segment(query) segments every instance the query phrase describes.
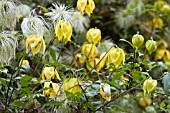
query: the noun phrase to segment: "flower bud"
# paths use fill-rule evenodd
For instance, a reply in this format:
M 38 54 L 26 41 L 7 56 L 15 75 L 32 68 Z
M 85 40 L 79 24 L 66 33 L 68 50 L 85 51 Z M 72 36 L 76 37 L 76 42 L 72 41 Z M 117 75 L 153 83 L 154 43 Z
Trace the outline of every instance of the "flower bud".
M 144 98 L 140 98 L 140 100 L 138 102 L 139 106 L 144 108 L 150 105 L 151 105 L 152 101 L 150 98 L 145 96 Z
M 164 5 L 161 9 L 161 10 L 164 14 L 168 14 L 170 11 L 170 6 L 166 4 L 167 5 Z
M 26 42 L 26 53 L 28 53 L 28 46 L 29 44 L 31 46 L 31 50 L 33 54 L 34 55 L 38 53 L 41 47 L 42 47 L 42 54 L 46 53 L 45 52 L 45 42 L 42 35 L 31 35 L 27 37 Z
M 86 12 L 90 17 L 90 15 L 94 9 L 95 8 L 95 4 L 93 0 L 78 0 L 77 3 L 77 7 L 80 11 L 82 14 L 83 16 L 84 12 L 85 10 Z
M 144 95 L 147 94 L 149 94 L 153 92 L 156 88 L 157 84 L 157 80 L 153 80 L 150 78 L 146 80 L 145 79 L 143 86 Z
M 55 67 L 45 67 L 42 72 L 42 76 L 41 74 L 42 80 L 46 80 L 45 79 L 48 81 L 51 81 L 51 79 L 54 79 L 55 75 L 57 79 L 60 80 L 61 80 L 61 79 L 58 73 L 54 68 Z
M 101 33 L 100 29 L 94 28 L 96 29 L 92 28 L 90 29 L 89 29 L 86 35 L 87 40 L 91 43 L 95 44 L 95 45 L 100 42 L 101 38 Z
M 111 94 L 110 85 L 105 83 L 101 83 L 100 86 L 100 93 L 101 95 L 106 101 L 110 101 L 111 99 Z
M 84 44 L 81 51 L 87 58 L 94 58 L 99 55 L 98 51 L 95 45 L 93 44 Z
M 125 56 L 124 51 L 120 48 L 113 48 L 115 47 L 111 48 L 109 52 L 108 53 L 107 57 L 106 64 L 108 67 L 112 62 L 114 64 L 116 68 L 120 65 L 120 64 L 125 62 Z
M 149 39 L 146 43 L 146 49 L 148 50 L 149 54 L 150 54 L 156 50 L 157 48 L 157 46 L 156 41 L 150 40 Z
M 62 20 L 60 20 L 56 25 L 55 30 L 56 36 L 58 40 L 65 44 L 69 41 L 70 41 L 70 40 L 72 33 L 72 27 L 70 23 Z
M 76 54 L 74 61 L 75 66 L 78 67 L 82 64 L 83 64 L 85 60 L 80 54 Z
M 133 45 L 137 48 L 138 48 L 142 45 L 144 41 L 144 38 L 141 34 L 140 36 L 138 32 L 137 34 L 133 35 L 132 40 Z
M 63 90 L 74 94 L 78 92 L 81 92 L 81 87 L 78 85 L 81 83 L 80 79 L 76 78 L 68 78 L 64 80 L 63 85 Z

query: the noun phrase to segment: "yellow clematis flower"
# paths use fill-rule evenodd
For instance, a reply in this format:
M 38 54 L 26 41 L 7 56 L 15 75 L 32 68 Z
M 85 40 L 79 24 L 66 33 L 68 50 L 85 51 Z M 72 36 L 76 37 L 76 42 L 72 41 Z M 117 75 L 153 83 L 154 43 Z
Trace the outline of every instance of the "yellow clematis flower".
M 152 93 L 156 88 L 157 84 L 157 80 L 152 80 L 154 79 L 150 78 L 146 80 L 145 79 L 143 86 L 144 95 Z
M 83 16 L 84 12 L 85 10 L 86 12 L 90 17 L 90 15 L 94 9 L 95 8 L 95 4 L 93 0 L 78 0 L 77 3 L 77 7 L 80 11 L 82 14 Z
M 76 67 L 80 67 L 78 66 L 82 64 L 86 61 L 85 60 L 80 54 L 76 54 L 75 56 L 74 63 Z
M 29 64 L 28 60 L 21 60 L 19 64 L 20 65 L 29 65 Z
M 56 36 L 58 40 L 65 44 L 69 41 L 70 41 L 70 40 L 72 33 L 72 27 L 70 23 L 66 21 L 62 20 L 60 20 L 56 25 L 55 30 Z
M 63 90 L 66 91 L 67 91 L 74 94 L 78 92 L 81 92 L 81 87 L 78 85 L 82 83 L 81 82 L 80 79 L 76 78 L 68 78 L 64 80 L 63 85 Z
M 106 101 L 110 101 L 111 99 L 111 94 L 110 85 L 105 83 L 101 83 L 100 86 L 100 93 L 101 95 Z
M 168 47 L 168 46 L 167 42 L 163 41 L 164 40 L 160 40 L 158 41 L 157 42 L 157 47 L 162 48 L 160 49 L 164 49 Z
M 120 64 L 125 62 L 125 55 L 124 51 L 120 48 L 116 48 L 112 47 L 108 53 L 107 57 L 106 64 L 108 67 L 112 62 L 114 64 L 117 69 Z
M 140 36 L 138 32 L 137 34 L 133 35 L 132 40 L 133 45 L 137 48 L 138 48 L 142 45 L 144 41 L 144 38 L 141 34 Z
M 27 37 L 26 42 L 26 53 L 28 53 L 28 45 L 30 45 L 31 49 L 31 50 L 33 54 L 34 55 L 38 53 L 41 47 L 42 47 L 42 53 L 44 56 L 45 50 L 45 42 L 42 35 L 36 35 L 38 34 L 34 35 L 31 35 Z
M 165 51 L 168 51 L 165 49 L 157 49 L 155 55 L 155 60 L 161 60 L 165 55 Z
M 161 0 L 159 0 L 154 3 L 154 8 L 155 10 L 159 10 L 166 4 L 165 1 Z
M 45 67 L 42 72 L 42 76 L 41 74 L 42 80 L 46 80 L 45 79 L 48 81 L 51 81 L 51 79 L 54 79 L 55 75 L 57 79 L 60 80 L 61 80 L 61 79 L 56 69 L 53 68 L 55 67 Z
M 151 105 L 152 101 L 149 97 L 145 96 L 146 97 L 140 98 L 140 100 L 138 102 L 139 106 L 144 108 L 150 105 Z
M 152 24 L 155 29 L 158 29 L 156 28 L 161 29 L 162 29 L 163 25 L 163 22 L 161 18 L 153 18 L 153 24 Z
M 90 59 L 90 58 L 94 58 L 99 55 L 99 53 L 95 45 L 93 44 L 84 44 L 81 51 L 86 57 Z
M 60 88 L 58 84 L 57 83 L 53 83 L 52 81 L 48 82 L 45 82 L 44 84 L 44 88 L 49 88 L 43 91 L 43 95 L 48 96 L 49 94 L 51 98 L 57 97 L 55 96 L 58 95 L 60 93 L 59 90 Z M 51 84 L 52 87 L 50 87 Z
M 101 33 L 100 29 L 94 28 L 90 28 L 92 29 L 89 29 L 86 35 L 86 37 L 90 44 L 91 43 L 92 43 L 96 45 L 98 43 L 100 43 L 101 37 Z

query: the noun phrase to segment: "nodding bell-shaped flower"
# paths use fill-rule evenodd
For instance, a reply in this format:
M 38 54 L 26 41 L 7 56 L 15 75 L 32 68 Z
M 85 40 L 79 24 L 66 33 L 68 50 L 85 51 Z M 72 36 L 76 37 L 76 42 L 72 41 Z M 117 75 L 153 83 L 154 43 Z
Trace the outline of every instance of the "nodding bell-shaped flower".
M 99 55 L 99 53 L 95 45 L 93 44 L 84 44 L 81 51 L 87 58 L 94 58 Z
M 52 81 L 48 82 L 45 82 L 44 84 L 44 88 L 49 88 L 43 91 L 43 95 L 48 96 L 49 94 L 51 98 L 57 97 L 55 96 L 58 95 L 60 93 L 59 90 L 60 88 L 58 84 L 57 83 L 53 83 Z M 51 86 L 52 86 L 52 87 L 51 88 Z
M 90 17 L 90 15 L 93 11 L 95 7 L 95 4 L 93 0 L 78 0 L 77 3 L 77 7 L 80 11 L 82 14 L 83 16 L 84 12 L 85 10 L 86 12 Z
M 152 80 L 154 79 L 150 78 L 146 80 L 145 79 L 143 86 L 144 95 L 152 93 L 156 88 L 157 84 L 157 80 Z
M 163 26 L 163 22 L 161 18 L 153 18 L 153 27 L 156 29 L 162 29 Z
M 28 60 L 21 60 L 19 64 L 19 65 L 23 66 L 21 65 L 29 65 L 29 64 Z
M 144 38 L 141 34 L 140 36 L 138 32 L 137 34 L 133 35 L 132 40 L 133 45 L 137 48 L 138 48 L 142 45 L 144 41 Z
M 157 48 L 157 44 L 155 40 L 154 42 L 152 38 L 150 41 L 149 39 L 146 43 L 146 49 L 148 50 L 149 54 L 150 54 L 156 50 Z
M 170 6 L 166 4 L 161 8 L 161 10 L 164 14 L 168 14 L 170 11 Z
M 78 92 L 81 92 L 81 87 L 78 85 L 81 83 L 80 79 L 76 78 L 68 78 L 64 80 L 63 85 L 63 90 L 74 94 Z
M 106 64 L 108 67 L 112 62 L 114 64 L 117 69 L 120 64 L 125 62 L 125 55 L 124 51 L 120 48 L 116 48 L 112 47 L 108 53 L 107 57 Z
M 90 44 L 91 43 L 92 43 L 96 45 L 98 43 L 100 43 L 101 37 L 101 33 L 100 29 L 94 28 L 90 28 L 92 29 L 89 29 L 86 35 L 86 37 Z
M 82 54 L 76 54 L 75 56 L 74 63 L 76 67 L 78 67 L 85 62 L 85 59 L 80 55 Z
M 100 93 L 101 95 L 106 101 L 110 101 L 111 99 L 111 94 L 110 85 L 105 83 L 101 83 L 100 86 Z
M 140 100 L 138 102 L 139 106 L 144 108 L 150 105 L 151 105 L 152 101 L 149 97 L 145 96 L 146 97 L 140 98 Z
M 31 35 L 27 37 L 26 42 L 26 53 L 28 53 L 28 45 L 30 45 L 31 49 L 33 55 L 37 54 L 40 50 L 40 47 L 42 49 L 42 53 L 44 56 L 45 50 L 45 46 L 46 48 L 45 42 L 42 35 L 36 35 L 38 34 L 34 35 Z
M 60 20 L 56 25 L 55 30 L 56 36 L 58 40 L 59 41 L 60 41 L 65 44 L 69 41 L 70 41 L 70 40 L 72 33 L 72 27 L 70 23 L 66 21 L 62 20 Z
M 166 3 L 166 2 L 162 0 L 159 0 L 155 2 L 154 5 L 154 9 L 156 10 L 160 10 Z
M 42 72 L 42 76 L 41 74 L 42 78 L 42 80 L 46 80 L 45 79 L 48 81 L 51 81 L 51 79 L 54 79 L 55 75 L 57 79 L 60 80 L 61 80 L 61 79 L 56 69 L 53 68 L 55 67 L 45 67 Z

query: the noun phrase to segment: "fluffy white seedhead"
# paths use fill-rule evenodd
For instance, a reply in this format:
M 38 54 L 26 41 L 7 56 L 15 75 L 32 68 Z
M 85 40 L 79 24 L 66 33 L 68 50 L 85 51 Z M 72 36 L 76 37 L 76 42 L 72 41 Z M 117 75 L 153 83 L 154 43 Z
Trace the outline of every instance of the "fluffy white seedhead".
M 17 13 L 18 18 L 23 17 L 28 17 L 30 13 L 31 9 L 28 5 L 20 4 L 17 8 L 18 15 Z
M 135 16 L 131 13 L 134 13 L 128 10 L 123 10 L 119 11 L 116 15 L 116 22 L 119 27 L 125 29 L 129 28 L 134 22 L 135 18 Z
M 49 20 L 51 20 L 54 25 L 59 21 L 62 20 L 70 22 L 72 18 L 72 13 L 73 15 L 74 10 L 71 5 L 66 6 L 65 4 L 61 4 L 59 2 L 55 3 L 52 4 L 54 8 L 50 8 L 50 11 L 52 11 L 45 14 L 48 18 L 49 16 Z
M 101 54 L 103 52 L 109 51 L 110 48 L 113 47 L 114 44 L 112 40 L 105 40 L 101 42 L 97 47 L 97 48 Z
M 7 64 L 9 63 L 11 59 L 15 57 L 15 51 L 17 43 L 17 41 L 15 37 L 9 32 L 4 32 L 0 33 L 0 64 Z
M 16 7 L 17 7 L 14 2 L 5 0 L 1 0 L 0 3 L 0 26 L 3 27 L 8 28 L 10 30 L 14 30 L 14 29 L 16 25 L 17 11 Z
M 29 37 L 27 36 L 37 34 L 42 35 L 46 35 L 44 34 L 48 33 L 48 31 L 47 26 L 48 26 L 43 18 L 43 17 L 38 16 L 34 15 L 35 13 L 34 9 L 30 14 L 31 15 L 27 18 L 24 18 L 21 24 L 21 28 L 24 35 L 24 36 Z
M 82 32 L 89 27 L 89 21 L 90 23 L 89 17 L 86 16 L 86 17 L 81 14 L 81 13 L 77 11 L 75 12 L 74 12 L 72 16 L 71 23 L 73 27 L 76 32 Z

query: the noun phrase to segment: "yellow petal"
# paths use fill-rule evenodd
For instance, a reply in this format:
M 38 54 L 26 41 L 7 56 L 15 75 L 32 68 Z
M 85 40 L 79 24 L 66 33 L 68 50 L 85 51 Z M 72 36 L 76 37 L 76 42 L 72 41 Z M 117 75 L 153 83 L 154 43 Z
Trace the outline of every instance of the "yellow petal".
M 82 14 L 83 16 L 85 8 L 87 4 L 87 0 L 78 0 L 77 3 L 77 7 L 80 11 Z
M 90 16 L 90 15 L 93 11 L 95 7 L 94 1 L 92 0 L 88 0 L 85 10 L 88 15 Z
M 55 73 L 57 79 L 60 80 L 61 80 L 61 79 L 57 71 L 55 69 L 54 73 Z
M 44 88 L 49 88 L 43 91 L 43 95 L 46 95 L 44 96 L 49 95 L 50 91 L 49 87 L 50 87 L 51 82 L 45 82 L 44 84 Z

